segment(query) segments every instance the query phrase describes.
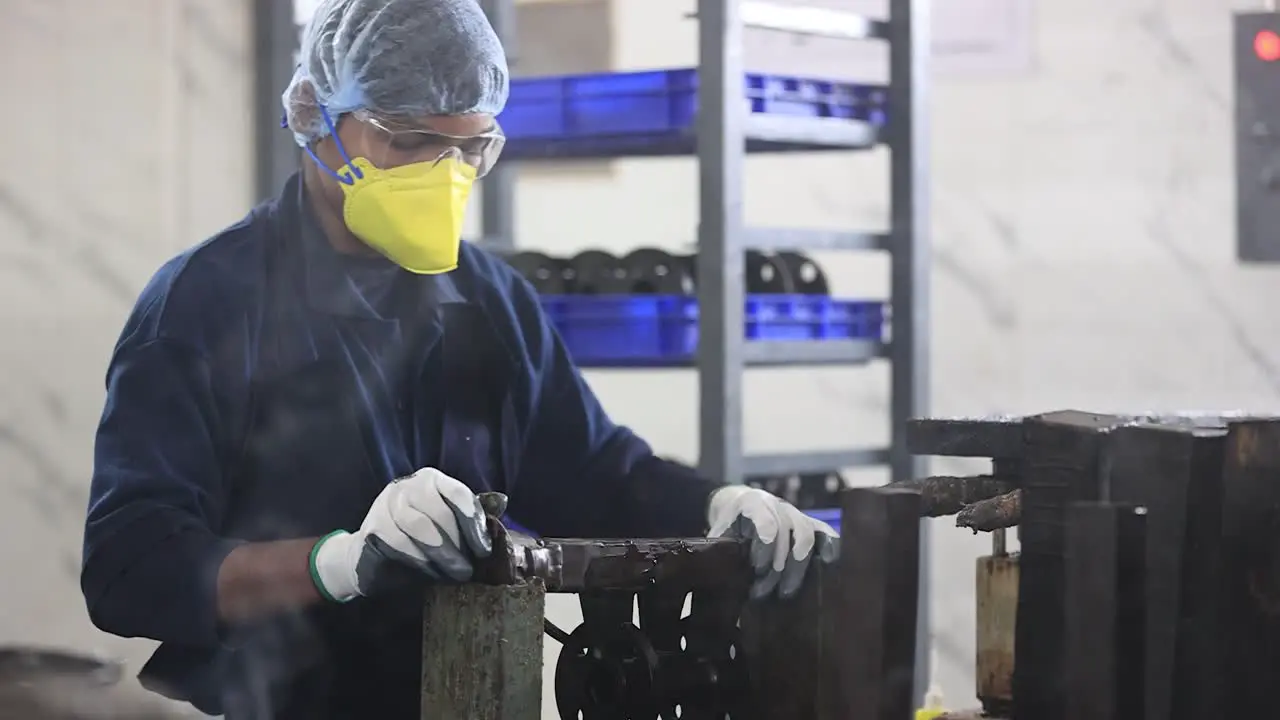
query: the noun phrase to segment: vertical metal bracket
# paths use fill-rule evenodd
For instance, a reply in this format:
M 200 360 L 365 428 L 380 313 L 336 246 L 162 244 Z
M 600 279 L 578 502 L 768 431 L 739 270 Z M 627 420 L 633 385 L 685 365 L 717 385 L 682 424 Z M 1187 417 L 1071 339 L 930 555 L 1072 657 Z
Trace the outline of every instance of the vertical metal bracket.
M 255 148 L 255 200 L 264 200 L 277 194 L 286 181 L 299 167 L 300 151 L 290 133 L 280 127 L 283 110 L 281 98 L 291 80 L 296 66 L 299 34 L 294 15 L 293 3 L 282 0 L 254 0 L 254 81 L 253 96 L 255 119 L 254 126 Z

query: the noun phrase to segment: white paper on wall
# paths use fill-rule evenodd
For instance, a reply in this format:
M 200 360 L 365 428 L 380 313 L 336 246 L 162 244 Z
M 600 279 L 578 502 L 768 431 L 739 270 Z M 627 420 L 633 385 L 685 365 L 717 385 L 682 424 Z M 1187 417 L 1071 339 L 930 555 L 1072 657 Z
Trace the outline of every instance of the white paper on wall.
M 1031 72 L 1034 63 L 1033 20 L 1031 0 L 944 0 L 934 4 L 932 53 L 935 72 L 958 76 L 1006 76 Z
M 940 0 L 932 4 L 929 21 L 933 69 L 938 76 L 972 79 L 1020 75 L 1031 71 L 1034 59 L 1032 0 Z M 879 81 L 887 78 L 887 53 L 881 44 L 816 37 L 798 37 L 776 32 L 748 30 L 745 39 L 748 67 L 770 72 Z M 770 0 L 778 3 L 848 11 L 882 19 L 888 14 L 885 0 Z

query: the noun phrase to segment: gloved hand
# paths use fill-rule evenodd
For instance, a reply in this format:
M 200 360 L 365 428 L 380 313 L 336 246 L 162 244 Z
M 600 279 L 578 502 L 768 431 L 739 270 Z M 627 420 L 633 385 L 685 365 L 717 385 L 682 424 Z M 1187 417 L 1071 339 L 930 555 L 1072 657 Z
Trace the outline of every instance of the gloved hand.
M 751 589 L 751 597 L 758 600 L 776 590 L 784 598 L 794 596 L 801 587 L 807 567 L 815 553 L 821 563 L 832 562 L 839 554 L 839 535 L 828 524 L 805 515 L 789 503 L 764 490 L 742 486 L 732 485 L 714 491 L 710 497 L 708 515 L 708 538 L 735 537 L 750 540 L 750 559 L 756 574 L 756 580 Z
M 426 468 L 388 484 L 374 501 L 359 530 L 353 533 L 338 531 L 318 541 L 311 552 L 311 576 L 323 596 L 339 603 L 370 593 L 395 565 L 411 568 L 436 581 L 457 583 L 469 580 L 473 572 L 472 559 L 487 557 L 492 551 L 492 541 L 487 531 L 485 514 L 478 498 L 466 485 L 433 468 Z

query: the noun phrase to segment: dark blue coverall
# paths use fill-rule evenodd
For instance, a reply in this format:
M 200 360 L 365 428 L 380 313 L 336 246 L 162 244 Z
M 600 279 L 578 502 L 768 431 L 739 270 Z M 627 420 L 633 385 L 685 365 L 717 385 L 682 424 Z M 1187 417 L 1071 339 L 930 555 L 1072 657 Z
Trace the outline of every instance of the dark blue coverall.
M 442 276 L 413 276 L 382 259 L 339 255 L 326 243 L 296 175 L 278 199 L 254 210 L 245 220 L 163 265 L 142 293 L 115 348 L 107 376 L 107 399 L 97 436 L 81 583 L 94 625 L 117 636 L 153 638 L 163 642 L 142 672 L 143 684 L 230 720 L 416 720 L 419 714 L 421 593 L 411 585 L 383 596 L 318 606 L 241 627 L 223 627 L 216 614 L 216 576 L 222 559 L 240 543 L 317 536 L 339 528 L 355 531 L 384 484 L 424 466 L 436 467 L 475 489 L 506 492 L 512 520 L 544 536 L 684 536 L 704 533 L 707 495 L 718 486 L 684 466 L 656 458 L 645 442 L 609 420 L 542 314 L 533 289 L 498 259 L 464 243 L 459 270 Z

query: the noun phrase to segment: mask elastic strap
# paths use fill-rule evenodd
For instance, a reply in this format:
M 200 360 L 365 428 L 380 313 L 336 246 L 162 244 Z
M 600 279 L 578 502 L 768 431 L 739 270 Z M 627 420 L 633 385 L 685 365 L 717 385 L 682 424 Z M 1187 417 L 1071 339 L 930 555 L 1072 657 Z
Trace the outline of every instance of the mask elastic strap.
M 353 163 L 337 134 L 336 128 L 326 108 L 321 105 L 320 110 L 322 118 L 329 133 L 333 137 L 335 145 L 349 172 L 342 172 L 331 169 L 319 159 L 310 146 L 303 147 L 305 151 L 321 170 L 329 174 L 341 183 L 348 185 L 354 185 L 356 181 L 364 178 L 362 170 Z

